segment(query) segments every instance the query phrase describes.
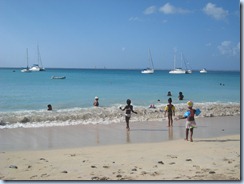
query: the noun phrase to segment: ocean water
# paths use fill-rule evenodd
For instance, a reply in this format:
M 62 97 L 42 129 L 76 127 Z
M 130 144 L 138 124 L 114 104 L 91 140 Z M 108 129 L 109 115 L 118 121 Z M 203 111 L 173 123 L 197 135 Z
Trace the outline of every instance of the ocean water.
M 173 75 L 168 73 L 168 71 L 156 70 L 153 75 L 140 74 L 140 70 L 123 70 L 89 69 L 48 69 L 44 72 L 21 73 L 19 69 L 0 69 L 0 128 L 36 127 L 49 126 L 60 126 L 72 124 L 103 123 L 117 123 L 124 122 L 123 113 L 118 107 L 125 105 L 128 98 L 132 100 L 135 110 L 140 112 L 136 115 L 131 120 L 139 121 L 159 119 L 163 118 L 163 113 L 159 111 L 167 104 L 167 92 L 171 90 L 173 102 L 176 106 L 177 110 L 176 114 L 182 114 L 186 107 L 186 102 L 190 100 L 194 101 L 195 106 L 201 108 L 202 112 L 201 116 L 220 116 L 236 114 L 240 113 L 240 72 L 232 72 L 210 71 L 206 74 L 201 74 L 197 71 L 187 75 Z M 100 108 L 95 108 L 92 106 L 95 95 L 99 97 Z M 178 92 L 183 92 L 184 98 L 183 102 L 178 100 Z M 66 79 L 51 79 L 52 76 L 66 76 Z M 47 104 L 52 104 L 53 111 L 47 112 Z M 149 104 L 155 104 L 156 109 L 148 109 Z

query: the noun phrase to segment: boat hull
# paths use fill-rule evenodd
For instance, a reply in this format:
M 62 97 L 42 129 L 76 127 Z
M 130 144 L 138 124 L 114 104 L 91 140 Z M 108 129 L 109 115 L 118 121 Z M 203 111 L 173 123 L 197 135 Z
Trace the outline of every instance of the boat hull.
M 30 72 L 32 72 L 28 69 L 22 69 L 21 72 L 27 72 L 25 73 Z
M 32 72 L 37 71 L 35 72 L 41 71 L 45 71 L 45 69 L 38 66 L 34 66 L 30 68 L 30 71 L 34 71 Z
M 201 71 L 200 69 L 200 73 L 207 73 L 207 70 L 206 69 L 202 69 Z
M 66 77 L 64 76 L 52 76 L 51 79 L 66 79 Z
M 186 74 L 187 72 L 185 70 L 181 69 L 175 69 L 170 71 L 169 70 L 169 74 Z
M 144 70 L 140 72 L 143 74 L 153 74 L 154 72 L 154 70 Z

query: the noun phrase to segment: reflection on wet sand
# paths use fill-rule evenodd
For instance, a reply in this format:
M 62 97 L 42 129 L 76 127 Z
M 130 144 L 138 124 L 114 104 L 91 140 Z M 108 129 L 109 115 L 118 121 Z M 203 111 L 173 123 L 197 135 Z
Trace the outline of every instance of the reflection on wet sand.
M 173 140 L 173 127 L 169 127 L 168 130 L 168 140 Z

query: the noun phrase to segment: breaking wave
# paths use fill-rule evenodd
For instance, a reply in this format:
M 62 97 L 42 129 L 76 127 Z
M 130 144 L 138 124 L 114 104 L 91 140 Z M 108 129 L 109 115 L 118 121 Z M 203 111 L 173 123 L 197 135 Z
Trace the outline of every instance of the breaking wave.
M 124 122 L 124 112 L 119 109 L 120 105 L 117 106 L 109 107 L 75 108 L 49 111 L 44 110 L 32 111 L 0 112 L 0 129 L 11 128 L 32 128 L 58 126 L 62 126 L 82 124 L 97 124 L 99 123 L 104 124 L 119 123 Z M 227 116 L 240 115 L 240 103 L 210 103 L 195 103 L 193 108 L 197 108 L 201 109 L 201 113 L 198 117 L 208 117 Z M 166 104 L 163 104 L 153 109 L 146 107 L 134 106 L 134 110 L 139 114 L 133 114 L 131 120 L 132 121 L 160 121 L 165 120 L 163 109 Z M 187 109 L 186 104 L 175 104 L 176 110 L 175 116 L 178 117 L 182 116 Z

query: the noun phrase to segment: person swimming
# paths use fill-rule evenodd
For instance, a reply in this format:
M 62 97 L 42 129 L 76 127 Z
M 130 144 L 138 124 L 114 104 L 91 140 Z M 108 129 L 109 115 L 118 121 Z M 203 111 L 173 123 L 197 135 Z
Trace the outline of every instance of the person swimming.
M 99 99 L 96 95 L 94 102 L 93 101 L 93 106 L 94 106 L 98 107 L 99 105 L 98 99 L 99 101 Z
M 49 104 L 47 106 L 48 110 L 47 108 L 48 111 L 52 111 L 52 106 L 53 105 Z
M 183 100 L 184 96 L 182 92 L 179 92 L 178 100 L 179 98 L 179 100 Z
M 168 90 L 167 96 L 172 96 L 171 92 L 169 91 Z

